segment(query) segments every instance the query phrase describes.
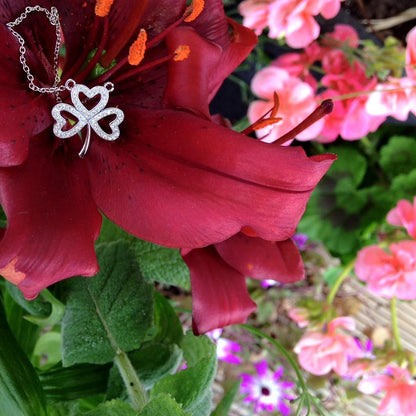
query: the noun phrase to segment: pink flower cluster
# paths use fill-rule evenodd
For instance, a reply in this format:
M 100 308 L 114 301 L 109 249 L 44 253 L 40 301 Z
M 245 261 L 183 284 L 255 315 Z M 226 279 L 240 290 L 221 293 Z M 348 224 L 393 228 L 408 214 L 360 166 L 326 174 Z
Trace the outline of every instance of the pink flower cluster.
M 346 140 L 355 140 L 360 139 L 370 132 L 374 132 L 389 116 L 402 120 L 406 120 L 410 112 L 416 113 L 416 26 L 407 36 L 406 63 L 407 76 L 402 78 L 389 78 L 387 82 L 379 83 L 376 76 L 367 76 L 365 62 L 356 59 L 351 63 L 342 46 L 350 50 L 359 47 L 359 36 L 351 26 L 339 24 L 335 26 L 334 32 L 327 34 L 320 43 L 314 42 L 299 53 L 288 53 L 281 56 L 254 76 L 251 86 L 253 92 L 262 99 L 252 102 L 248 111 L 248 119 L 253 123 L 272 107 L 274 92 L 281 98 L 282 106 L 277 115 L 283 119 L 271 127 L 264 128 L 256 132 L 257 136 L 266 142 L 272 142 L 285 133 L 307 116 L 323 99 L 334 98 L 334 110 L 329 114 L 295 137 L 299 140 L 315 140 L 325 143 L 334 141 L 339 135 Z M 320 65 L 324 74 L 319 85 L 310 72 L 312 65 Z
M 412 300 L 416 299 L 416 241 L 413 240 L 397 242 L 389 245 L 389 253 L 378 246 L 374 245 L 363 248 L 358 254 L 357 260 L 355 266 L 355 271 L 358 278 L 363 281 L 367 282 L 367 287 L 373 294 L 387 298 L 391 298 L 396 297 L 403 300 Z M 397 206 L 390 211 L 387 216 L 387 221 L 392 225 L 405 227 L 410 236 L 416 238 L 416 196 L 413 204 L 406 200 L 402 200 L 398 202 Z
M 268 36 L 271 38 L 279 38 L 284 36 L 288 45 L 294 48 L 302 48 L 308 45 L 319 36 L 320 28 L 314 17 L 320 14 L 327 20 L 336 16 L 340 9 L 340 3 L 344 0 L 244 0 L 239 6 L 239 11 L 243 18 L 243 22 L 244 26 L 254 29 L 256 34 L 260 35 L 265 27 L 269 28 Z
M 396 416 L 416 416 L 416 383 L 407 370 L 394 365 L 389 365 L 385 370 L 384 374 L 371 375 L 363 378 L 358 385 L 358 389 L 361 393 L 372 395 L 384 390 L 386 393 L 377 410 L 378 414 Z
M 410 111 L 416 114 L 416 26 L 407 34 L 407 44 L 405 60 L 406 62 L 406 70 L 407 76 L 399 78 L 389 77 L 387 82 L 378 84 L 376 88 L 376 93 L 371 94 L 366 104 L 366 110 L 368 114 L 376 116 L 391 116 L 399 120 L 403 121 L 407 120 Z
M 329 322 L 322 332 L 314 331 L 307 331 L 295 346 L 294 350 L 298 355 L 299 362 L 302 368 L 314 375 L 322 375 L 327 374 L 332 370 L 342 376 L 347 374 L 349 360 L 363 357 L 363 351 L 357 344 L 353 336 L 341 331 L 355 331 L 355 323 L 352 317 L 338 317 Z

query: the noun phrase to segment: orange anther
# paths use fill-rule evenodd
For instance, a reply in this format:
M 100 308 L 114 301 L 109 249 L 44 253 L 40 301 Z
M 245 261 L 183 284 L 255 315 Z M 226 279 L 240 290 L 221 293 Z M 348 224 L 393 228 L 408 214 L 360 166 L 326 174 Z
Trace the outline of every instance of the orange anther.
M 190 22 L 196 19 L 200 14 L 203 10 L 205 5 L 205 1 L 203 0 L 193 0 L 191 4 L 187 8 L 185 12 L 185 16 L 186 16 L 184 20 L 186 22 Z
M 104 17 L 108 15 L 110 11 L 112 5 L 114 1 L 115 0 L 97 0 L 95 8 L 95 14 L 99 17 Z
M 255 131 L 257 131 L 264 128 L 275 124 L 281 121 L 283 119 L 280 117 L 276 117 L 278 118 L 269 118 L 264 120 L 260 120 L 256 122 L 252 125 L 252 129 Z
M 187 45 L 179 45 L 175 51 L 174 54 L 174 58 L 173 56 L 174 61 L 182 61 L 188 58 L 188 57 L 190 53 L 190 47 Z
M 128 61 L 130 65 L 136 66 L 140 64 L 144 57 L 146 49 L 147 35 L 146 31 L 143 29 L 141 29 L 138 36 L 137 40 L 132 44 L 129 50 Z

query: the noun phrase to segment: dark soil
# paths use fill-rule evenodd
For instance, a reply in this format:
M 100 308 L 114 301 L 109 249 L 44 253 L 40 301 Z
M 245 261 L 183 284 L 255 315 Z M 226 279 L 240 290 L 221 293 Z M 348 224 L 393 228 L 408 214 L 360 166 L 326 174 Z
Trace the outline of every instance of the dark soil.
M 359 20 L 383 19 L 395 16 L 413 7 L 416 7 L 416 0 L 346 0 L 342 5 L 343 9 Z M 416 19 L 404 23 L 387 30 L 381 32 L 381 36 L 393 35 L 404 43 L 406 35 L 416 24 Z

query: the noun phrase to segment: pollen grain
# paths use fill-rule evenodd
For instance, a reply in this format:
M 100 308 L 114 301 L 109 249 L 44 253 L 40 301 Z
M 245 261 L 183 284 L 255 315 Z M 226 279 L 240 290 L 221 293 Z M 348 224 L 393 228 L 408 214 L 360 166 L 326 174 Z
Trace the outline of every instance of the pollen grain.
M 95 14 L 99 17 L 106 17 L 109 13 L 114 0 L 97 0 L 96 3 L 95 10 Z
M 142 60 L 143 60 L 145 53 L 146 49 L 147 35 L 146 31 L 142 28 L 139 33 L 138 37 L 136 40 L 131 46 L 129 50 L 128 61 L 130 65 L 135 66 L 139 65 Z
M 182 61 L 188 58 L 190 53 L 190 47 L 187 45 L 179 45 L 175 51 L 174 54 L 173 60 L 176 61 Z
M 193 0 L 190 6 L 189 5 L 185 12 L 185 17 L 184 21 L 188 23 L 194 21 L 200 14 L 203 10 L 205 5 L 205 1 L 203 0 Z

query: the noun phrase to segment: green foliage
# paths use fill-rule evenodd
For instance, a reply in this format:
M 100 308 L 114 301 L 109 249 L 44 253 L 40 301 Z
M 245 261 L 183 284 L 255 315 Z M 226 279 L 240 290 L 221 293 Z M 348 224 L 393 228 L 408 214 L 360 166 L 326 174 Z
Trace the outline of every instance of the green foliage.
M 32 365 L 26 355 L 17 342 L 7 323 L 5 312 L 0 303 L 0 415 L 39 416 L 46 415 L 46 400 L 38 377 Z
M 42 387 L 48 400 L 55 401 L 68 401 L 91 396 L 98 394 L 104 394 L 106 391 L 111 364 L 101 365 L 81 364 L 68 367 L 63 367 L 59 364 L 52 369 L 40 372 L 39 375 Z
M 183 332 L 182 325 L 177 316 L 173 308 L 169 302 L 164 296 L 157 292 L 155 292 L 154 305 L 154 324 L 148 334 L 148 336 L 154 341 L 173 343 L 180 345 L 183 337 Z
M 225 393 L 223 397 L 215 409 L 211 414 L 211 416 L 228 416 L 233 402 L 239 390 L 240 385 L 242 381 L 241 377 L 240 379 L 231 384 L 231 385 Z
M 138 413 L 127 403 L 120 400 L 111 400 L 113 401 L 106 402 L 101 404 L 96 408 L 86 413 L 83 413 L 83 415 L 88 416 L 137 416 Z
M 338 158 L 312 194 L 306 212 L 299 225 L 298 231 L 306 234 L 313 240 L 322 241 L 331 252 L 345 261 L 354 256 L 362 246 L 375 243 L 377 227 L 384 223 L 387 212 L 394 207 L 400 198 L 412 199 L 416 193 L 416 142 L 414 138 L 403 136 L 385 137 L 390 130 L 387 126 L 371 137 L 372 141 L 364 140 L 359 147 L 354 144 L 330 145 L 326 151 L 336 153 Z
M 386 145 L 381 148 L 380 153 L 380 165 L 387 176 L 391 179 L 401 174 L 408 174 L 416 165 L 416 142 L 413 138 L 401 136 L 393 136 Z
M 196 337 L 189 333 L 184 338 L 182 344 L 187 365 L 186 369 L 174 375 L 167 376 L 155 385 L 151 393 L 151 398 L 155 398 L 159 394 L 163 393 L 171 395 L 177 402 L 182 404 L 184 411 L 195 415 L 202 416 L 209 414 L 209 407 L 206 402 L 210 401 L 211 387 L 215 374 L 217 361 L 216 356 L 216 347 L 206 336 Z
M 63 345 L 63 366 L 68 366 L 79 363 L 106 363 L 112 361 L 118 348 L 129 351 L 139 348 L 152 323 L 153 307 L 153 287 L 144 280 L 139 271 L 135 257 L 125 242 L 120 241 L 113 243 L 105 243 L 97 247 L 97 253 L 101 270 L 94 278 L 73 278 L 68 281 L 68 294 L 67 305 L 62 323 Z
M 138 415 L 139 416 L 188 416 L 177 402 L 167 394 L 159 394 L 152 399 L 142 410 Z
M 185 264 L 178 250 L 160 246 L 141 240 L 137 240 L 134 247 L 143 276 L 150 281 L 156 281 L 170 285 L 177 286 L 187 290 L 190 290 L 190 275 L 189 270 Z

